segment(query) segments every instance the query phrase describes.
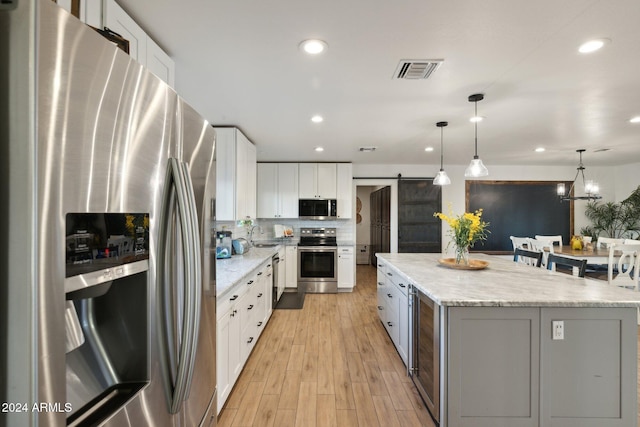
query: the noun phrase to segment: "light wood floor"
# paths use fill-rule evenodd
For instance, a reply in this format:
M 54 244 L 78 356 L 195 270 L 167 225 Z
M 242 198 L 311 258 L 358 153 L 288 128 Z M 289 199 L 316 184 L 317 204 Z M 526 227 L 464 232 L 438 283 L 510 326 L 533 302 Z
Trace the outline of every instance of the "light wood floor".
M 374 267 L 357 266 L 357 285 L 353 293 L 331 294 L 307 294 L 303 310 L 275 310 L 238 380 L 219 417 L 218 426 L 274 426 L 278 427 L 295 426 L 307 427 L 356 426 L 364 427 L 385 426 L 409 426 L 434 427 L 431 419 L 414 386 L 406 374 L 406 369 L 378 318 L 376 310 L 376 271 Z

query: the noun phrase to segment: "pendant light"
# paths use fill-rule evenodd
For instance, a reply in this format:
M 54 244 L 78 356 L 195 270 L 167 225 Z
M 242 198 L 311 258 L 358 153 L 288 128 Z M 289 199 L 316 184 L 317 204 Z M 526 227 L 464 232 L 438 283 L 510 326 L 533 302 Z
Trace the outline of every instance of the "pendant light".
M 580 200 L 594 201 L 603 198 L 599 194 L 599 187 L 596 181 L 589 180 L 585 180 L 584 172 L 585 168 L 582 161 L 582 153 L 586 151 L 585 149 L 579 149 L 575 151 L 579 153 L 579 164 L 577 168 L 577 172 L 568 193 L 565 190 L 565 184 L 560 182 L 557 186 L 557 194 L 561 201 Z M 582 178 L 585 195 L 583 196 L 572 196 L 576 181 L 581 174 Z
M 433 185 L 450 185 L 451 181 L 443 167 L 443 128 L 447 126 L 449 122 L 443 121 L 445 122 L 439 122 L 435 125 L 440 128 L 441 132 L 441 156 L 440 169 L 433 181 Z
M 477 106 L 477 102 L 484 99 L 484 94 L 473 94 L 468 97 L 468 102 L 474 102 L 475 106 L 475 115 L 474 119 L 475 135 L 475 154 L 472 160 L 469 165 L 465 171 L 465 177 L 469 177 L 471 178 L 487 176 L 489 174 L 488 170 L 484 165 L 482 161 L 478 156 L 477 143 L 477 125 L 478 121 Z

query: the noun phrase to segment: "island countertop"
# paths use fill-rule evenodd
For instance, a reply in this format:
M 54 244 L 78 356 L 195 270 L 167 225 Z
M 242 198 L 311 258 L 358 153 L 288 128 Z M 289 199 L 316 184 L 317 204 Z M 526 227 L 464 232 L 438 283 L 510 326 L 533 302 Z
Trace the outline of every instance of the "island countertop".
M 640 307 L 640 292 L 608 285 L 605 281 L 577 277 L 516 263 L 510 260 L 478 253 L 471 254 L 471 258 L 489 261 L 488 267 L 483 270 L 457 270 L 444 267 L 438 264 L 438 259 L 442 258 L 442 254 L 412 253 L 377 253 L 377 257 L 406 277 L 409 282 L 440 305 L 445 306 L 578 307 Z

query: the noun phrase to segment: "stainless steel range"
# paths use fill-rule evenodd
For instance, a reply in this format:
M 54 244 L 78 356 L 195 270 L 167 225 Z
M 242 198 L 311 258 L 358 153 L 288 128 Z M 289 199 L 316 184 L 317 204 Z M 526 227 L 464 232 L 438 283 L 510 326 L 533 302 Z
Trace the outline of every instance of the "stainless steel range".
M 337 251 L 336 228 L 302 228 L 300 234 L 300 241 L 298 244 L 298 286 L 307 293 L 337 293 Z

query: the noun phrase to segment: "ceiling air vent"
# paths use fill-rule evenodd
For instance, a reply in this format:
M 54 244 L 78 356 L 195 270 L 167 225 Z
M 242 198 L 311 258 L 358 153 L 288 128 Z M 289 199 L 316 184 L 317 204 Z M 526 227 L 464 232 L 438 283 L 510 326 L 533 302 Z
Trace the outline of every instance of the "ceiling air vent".
M 394 74 L 394 79 L 407 79 L 411 80 L 420 79 L 428 79 L 432 73 L 437 70 L 444 60 L 440 59 L 432 60 L 424 59 L 422 60 L 401 60 Z

